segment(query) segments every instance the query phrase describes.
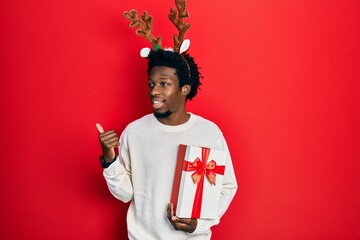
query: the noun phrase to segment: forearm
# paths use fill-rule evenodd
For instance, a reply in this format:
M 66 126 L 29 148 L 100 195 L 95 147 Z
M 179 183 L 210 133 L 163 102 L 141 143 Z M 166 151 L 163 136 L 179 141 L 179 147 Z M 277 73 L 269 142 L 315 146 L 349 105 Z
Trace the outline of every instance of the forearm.
M 109 189 L 113 196 L 118 199 L 124 202 L 129 202 L 133 197 L 133 190 L 130 173 L 128 173 L 124 167 L 120 162 L 118 158 L 116 161 L 111 164 L 108 168 L 104 169 L 103 174 L 106 181 Z

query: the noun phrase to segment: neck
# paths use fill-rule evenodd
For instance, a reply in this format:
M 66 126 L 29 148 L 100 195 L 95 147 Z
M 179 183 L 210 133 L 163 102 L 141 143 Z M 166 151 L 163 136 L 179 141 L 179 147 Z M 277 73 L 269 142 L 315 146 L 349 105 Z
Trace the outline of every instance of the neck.
M 174 113 L 169 116 L 170 117 L 162 118 L 158 118 L 157 120 L 163 124 L 168 125 L 174 126 L 179 125 L 186 123 L 189 119 L 190 118 L 190 114 L 189 114 L 185 111 L 181 113 Z

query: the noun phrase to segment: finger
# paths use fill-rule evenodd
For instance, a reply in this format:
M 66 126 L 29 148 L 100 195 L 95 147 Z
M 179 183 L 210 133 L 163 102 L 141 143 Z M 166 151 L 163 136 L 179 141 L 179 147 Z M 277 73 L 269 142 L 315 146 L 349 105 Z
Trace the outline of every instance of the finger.
M 178 222 L 178 221 L 174 223 L 175 226 L 177 230 L 181 230 L 184 231 L 188 229 L 189 226 L 190 225 L 182 222 Z
M 171 209 L 171 207 L 172 203 L 169 203 L 167 209 L 167 216 L 169 220 L 171 220 L 172 214 L 173 213 Z
M 105 141 L 113 138 L 115 139 L 115 138 L 117 139 L 118 138 L 116 132 L 112 131 L 107 131 L 109 132 L 104 132 L 99 135 L 101 136 L 99 136 L 101 140 Z
M 196 230 L 197 224 L 197 219 L 185 218 L 179 218 L 175 223 L 175 227 L 180 230 L 182 230 L 191 233 Z
M 170 203 L 170 214 L 172 218 L 174 215 L 174 208 L 173 203 Z
M 168 215 L 172 222 L 173 221 L 177 221 L 178 219 L 179 218 L 175 216 L 174 211 L 174 207 L 173 203 L 169 203 L 168 208 Z
M 111 149 L 119 145 L 118 139 L 110 139 L 103 142 L 103 143 L 107 148 Z
M 177 230 L 188 232 L 191 232 L 192 228 L 193 228 L 192 225 L 191 225 L 184 223 L 176 221 L 177 222 L 173 222 L 173 225 L 176 231 Z
M 99 133 L 103 133 L 104 131 L 103 127 L 98 123 L 96 123 L 96 126 L 99 132 Z
M 180 223 L 188 225 L 192 224 L 192 223 L 194 220 L 195 219 L 187 218 L 178 218 L 177 222 Z

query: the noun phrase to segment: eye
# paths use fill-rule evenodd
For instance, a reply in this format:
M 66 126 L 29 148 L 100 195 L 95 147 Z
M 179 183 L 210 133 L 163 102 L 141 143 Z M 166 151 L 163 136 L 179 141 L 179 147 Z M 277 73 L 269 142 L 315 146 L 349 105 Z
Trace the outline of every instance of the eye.
M 166 82 L 161 82 L 161 86 L 163 87 L 168 86 L 170 86 L 170 84 Z
M 153 88 L 154 86 L 155 85 L 151 82 L 148 82 L 148 86 L 149 88 Z

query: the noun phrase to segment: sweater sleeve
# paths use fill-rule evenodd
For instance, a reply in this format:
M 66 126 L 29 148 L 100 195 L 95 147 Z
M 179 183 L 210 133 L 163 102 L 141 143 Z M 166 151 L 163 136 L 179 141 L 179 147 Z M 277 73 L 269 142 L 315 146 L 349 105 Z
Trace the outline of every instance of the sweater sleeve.
M 230 154 L 225 140 L 222 136 L 222 138 L 224 149 L 227 153 L 227 160 L 226 165 L 223 182 L 221 192 L 218 215 L 219 217 L 215 219 L 198 219 L 197 227 L 194 232 L 189 235 L 198 235 L 205 234 L 209 232 L 211 227 L 219 223 L 221 218 L 228 208 L 236 192 L 237 188 L 237 183 Z
M 106 181 L 109 189 L 113 196 L 118 199 L 124 202 L 129 202 L 133 197 L 133 188 L 131 178 L 131 170 L 130 161 L 127 143 L 123 134 L 120 138 L 119 156 L 117 158 L 109 167 L 103 170 L 103 174 Z

